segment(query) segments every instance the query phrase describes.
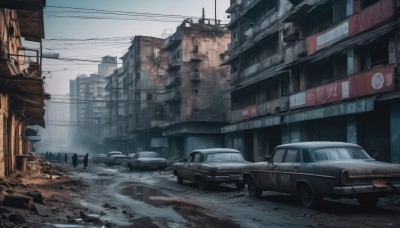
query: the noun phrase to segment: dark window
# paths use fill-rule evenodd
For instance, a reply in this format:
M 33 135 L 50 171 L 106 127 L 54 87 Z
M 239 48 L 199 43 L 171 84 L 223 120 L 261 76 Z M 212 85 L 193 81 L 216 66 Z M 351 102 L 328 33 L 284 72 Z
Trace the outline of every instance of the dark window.
M 298 150 L 299 149 L 293 148 L 288 148 L 286 152 L 286 154 L 284 159 L 284 163 L 296 163 L 301 162 L 300 154 Z
M 380 1 L 381 0 L 362 0 L 361 3 L 361 9 L 367 8 L 368 7 Z
M 285 153 L 285 149 L 284 148 L 280 148 L 280 149 L 275 150 L 275 152 L 273 156 L 273 163 L 282 163 Z
M 387 41 L 384 41 L 371 46 L 370 50 L 371 62 L 371 66 L 372 68 L 377 67 L 388 64 L 389 60 L 388 43 Z
M 345 19 L 347 14 L 347 4 L 346 0 L 340 0 L 334 3 L 333 4 L 333 22 L 336 23 L 341 21 Z
M 194 163 L 199 163 L 200 161 L 200 154 L 198 153 L 196 153 L 193 160 Z
M 192 46 L 192 53 L 198 53 L 198 46 Z
M 153 101 L 153 94 L 147 94 L 146 99 L 147 100 L 151 101 L 152 99 Z

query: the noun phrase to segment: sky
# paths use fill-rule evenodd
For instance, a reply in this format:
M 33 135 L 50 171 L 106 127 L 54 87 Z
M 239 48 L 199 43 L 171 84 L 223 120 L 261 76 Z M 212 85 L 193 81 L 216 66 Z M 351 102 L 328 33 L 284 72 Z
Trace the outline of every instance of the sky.
M 43 54 L 59 54 L 59 59 L 43 58 L 43 70 L 45 78 L 45 91 L 55 97 L 69 93 L 69 80 L 74 79 L 81 74 L 90 74 L 97 73 L 98 65 L 101 61 L 101 57 L 109 55 L 119 58 L 126 52 L 132 38 L 136 35 L 150 36 L 164 38 L 173 33 L 184 18 L 199 18 L 202 14 L 202 8 L 205 8 L 205 18 L 215 18 L 215 1 L 217 6 L 217 18 L 223 23 L 228 23 L 229 20 L 225 11 L 229 6 L 230 0 L 111 0 L 47 0 L 44 11 L 45 37 L 43 41 Z

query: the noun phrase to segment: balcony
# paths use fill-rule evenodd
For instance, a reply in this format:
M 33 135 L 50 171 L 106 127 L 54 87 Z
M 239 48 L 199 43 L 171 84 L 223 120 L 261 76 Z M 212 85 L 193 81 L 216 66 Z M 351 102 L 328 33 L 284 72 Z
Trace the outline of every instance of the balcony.
M 200 53 L 196 52 L 197 53 L 191 52 L 190 55 L 190 61 L 194 62 L 195 61 L 202 61 L 202 55 Z
M 201 80 L 200 73 L 198 72 L 192 72 L 190 76 L 191 81 L 194 82 L 200 82 Z
M 168 96 L 166 100 L 167 101 L 165 102 L 170 104 L 180 102 L 182 97 L 181 96 L 180 90 L 176 89 L 172 90 L 171 90 L 167 96 Z
M 173 76 L 169 76 L 165 85 L 168 89 L 169 88 L 179 85 L 181 83 L 181 79 L 180 75 L 175 75 Z
M 229 13 L 230 13 L 236 9 L 234 8 L 241 6 L 242 2 L 242 0 L 231 0 L 231 3 L 228 9 L 224 12 Z
M 393 4 L 393 0 L 381 0 L 338 24 L 326 30 L 308 37 L 306 39 L 308 52 L 311 54 L 321 49 L 329 47 L 338 42 L 346 38 L 354 36 L 374 27 L 380 23 L 388 19 L 394 15 Z
M 176 59 L 178 60 L 171 60 L 170 62 L 167 70 L 170 71 L 172 71 L 180 68 L 181 64 L 180 59 Z
M 182 36 L 181 31 L 179 28 L 175 33 L 166 39 L 164 45 L 166 49 L 168 49 L 179 44 L 182 40 Z

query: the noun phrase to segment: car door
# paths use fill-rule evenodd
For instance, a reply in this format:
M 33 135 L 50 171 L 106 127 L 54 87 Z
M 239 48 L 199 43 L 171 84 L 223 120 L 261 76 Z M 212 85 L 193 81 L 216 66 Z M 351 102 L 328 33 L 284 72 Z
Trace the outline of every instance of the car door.
M 193 160 L 194 156 L 194 153 L 191 153 L 188 158 L 187 161 L 186 161 L 183 163 L 180 171 L 178 171 L 180 174 L 181 178 L 185 179 L 186 180 L 191 180 L 191 177 L 190 172 L 191 174 L 190 168 L 190 164 Z
M 190 177 L 189 177 L 191 181 L 195 181 L 196 180 L 195 176 L 197 175 L 201 175 L 200 166 L 201 166 L 200 161 L 201 157 L 201 153 L 197 152 L 193 153 L 193 156 L 188 165 L 188 170 L 190 173 Z
M 269 162 L 265 164 L 265 168 L 261 170 L 260 175 L 261 182 L 260 185 L 262 189 L 271 190 L 275 190 L 279 189 L 278 182 L 278 173 L 279 167 L 283 160 L 285 154 L 286 148 L 277 148 L 273 153 L 273 154 Z
M 299 177 L 298 174 L 299 167 L 302 162 L 300 149 L 296 148 L 287 148 L 283 159 L 282 163 L 280 163 L 278 170 L 278 175 L 277 179 L 278 183 L 278 187 L 280 191 L 290 193 L 295 193 L 296 191 L 296 182 Z

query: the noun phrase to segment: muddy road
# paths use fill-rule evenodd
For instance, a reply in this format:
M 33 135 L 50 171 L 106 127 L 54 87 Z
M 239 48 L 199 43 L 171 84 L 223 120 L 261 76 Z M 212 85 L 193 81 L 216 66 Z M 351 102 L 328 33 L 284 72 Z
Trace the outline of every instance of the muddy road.
M 198 190 L 195 184 L 188 182 L 179 185 L 170 171 L 151 171 L 133 172 L 125 167 L 108 167 L 101 165 L 91 165 L 87 170 L 77 170 L 72 172 L 88 183 L 89 188 L 81 194 L 85 196 L 80 203 L 97 214 L 101 220 L 105 221 L 112 227 L 224 227 L 342 227 L 400 227 L 400 197 L 394 197 L 381 199 L 376 209 L 368 210 L 364 209 L 354 200 L 326 200 L 319 210 L 306 209 L 302 207 L 296 197 L 288 195 L 264 191 L 262 199 L 256 199 L 248 196 L 247 190 L 236 190 L 236 185 L 225 185 L 211 186 L 205 191 Z

